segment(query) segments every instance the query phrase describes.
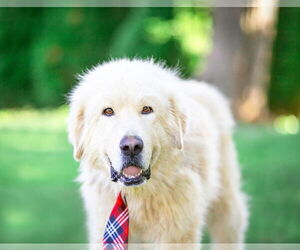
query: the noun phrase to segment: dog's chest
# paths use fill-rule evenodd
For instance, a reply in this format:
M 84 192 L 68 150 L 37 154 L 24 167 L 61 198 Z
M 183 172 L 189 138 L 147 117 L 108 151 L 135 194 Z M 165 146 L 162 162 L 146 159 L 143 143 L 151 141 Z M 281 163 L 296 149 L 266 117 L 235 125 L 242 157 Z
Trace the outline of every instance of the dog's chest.
M 175 196 L 163 197 L 158 196 L 149 197 L 145 199 L 134 200 L 128 199 L 129 216 L 130 220 L 129 240 L 133 243 L 146 243 L 163 242 L 166 234 L 167 233 L 172 235 L 179 231 L 186 230 L 191 222 L 190 220 L 186 218 L 189 208 L 191 204 L 189 202 L 177 200 Z M 192 218 L 197 218 L 196 214 L 190 214 Z

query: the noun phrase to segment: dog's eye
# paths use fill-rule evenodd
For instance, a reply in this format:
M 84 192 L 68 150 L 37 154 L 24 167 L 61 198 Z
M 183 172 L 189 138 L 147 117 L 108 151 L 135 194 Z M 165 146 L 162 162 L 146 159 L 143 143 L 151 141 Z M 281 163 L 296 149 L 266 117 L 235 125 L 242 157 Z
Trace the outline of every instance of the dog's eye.
M 111 108 L 105 108 L 102 113 L 102 114 L 106 116 L 110 116 L 114 115 L 114 110 Z
M 152 107 L 148 106 L 144 106 L 141 112 L 143 114 L 148 114 L 153 112 L 153 111 Z

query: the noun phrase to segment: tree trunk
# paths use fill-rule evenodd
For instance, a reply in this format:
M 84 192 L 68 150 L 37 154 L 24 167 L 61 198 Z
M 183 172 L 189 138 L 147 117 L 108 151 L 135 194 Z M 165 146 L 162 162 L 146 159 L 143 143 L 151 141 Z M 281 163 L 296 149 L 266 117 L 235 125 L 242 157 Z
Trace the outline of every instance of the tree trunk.
M 263 7 L 244 7 L 214 8 L 214 44 L 212 52 L 208 58 L 208 62 L 203 74 L 199 76 L 200 79 L 211 83 L 217 86 L 224 94 L 230 98 L 235 115 L 240 119 L 248 122 L 267 119 L 268 114 L 266 104 L 266 92 L 269 80 L 269 72 L 273 34 L 276 12 L 276 1 L 266 0 L 259 0 L 269 2 Z

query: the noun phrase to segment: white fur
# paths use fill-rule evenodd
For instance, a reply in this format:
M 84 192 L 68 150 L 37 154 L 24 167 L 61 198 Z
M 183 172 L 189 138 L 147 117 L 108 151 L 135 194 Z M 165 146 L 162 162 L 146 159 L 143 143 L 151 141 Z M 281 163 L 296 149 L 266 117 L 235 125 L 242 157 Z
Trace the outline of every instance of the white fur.
M 233 121 L 227 101 L 216 89 L 206 83 L 179 79 L 176 73 L 152 61 L 121 59 L 99 65 L 82 76 L 78 85 L 70 95 L 70 113 L 68 123 L 69 138 L 74 147 L 74 157 L 81 162 L 79 180 L 82 184 L 81 190 L 87 214 L 87 223 L 90 243 L 101 242 L 106 222 L 117 195 L 120 191 L 125 195 L 129 210 L 130 222 L 129 243 L 199 243 L 201 239 L 201 232 L 204 226 L 208 226 L 212 241 L 218 243 L 243 243 L 248 216 L 245 198 L 240 189 L 240 173 L 232 137 Z M 151 178 L 143 185 L 136 187 L 126 187 L 119 183 L 115 183 L 110 180 L 110 166 L 108 157 L 117 171 L 121 169 L 119 142 L 124 135 L 138 135 L 144 140 L 143 165 L 146 169 L 150 167 L 152 172 Z M 115 115 L 111 117 L 102 116 L 102 110 L 107 107 L 113 107 Z M 144 116 L 140 113 L 143 106 L 151 106 L 155 112 Z

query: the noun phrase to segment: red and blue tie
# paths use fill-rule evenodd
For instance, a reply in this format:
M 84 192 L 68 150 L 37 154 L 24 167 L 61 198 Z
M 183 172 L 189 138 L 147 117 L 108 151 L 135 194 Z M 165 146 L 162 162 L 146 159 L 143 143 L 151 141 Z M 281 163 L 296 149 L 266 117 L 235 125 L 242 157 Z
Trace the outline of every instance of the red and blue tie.
M 109 249 L 113 249 L 120 250 L 127 249 L 128 238 L 129 228 L 129 217 L 128 208 L 122 197 L 121 193 L 118 194 L 117 200 L 112 210 L 108 221 L 106 225 L 105 231 L 103 239 L 103 249 L 107 250 Z

